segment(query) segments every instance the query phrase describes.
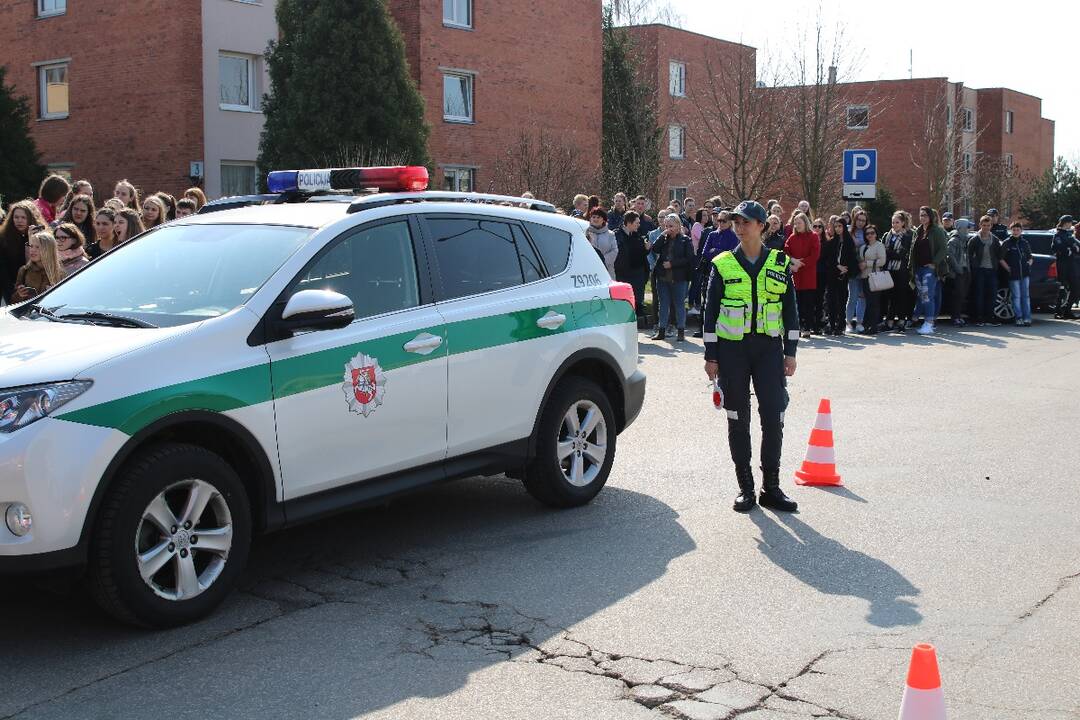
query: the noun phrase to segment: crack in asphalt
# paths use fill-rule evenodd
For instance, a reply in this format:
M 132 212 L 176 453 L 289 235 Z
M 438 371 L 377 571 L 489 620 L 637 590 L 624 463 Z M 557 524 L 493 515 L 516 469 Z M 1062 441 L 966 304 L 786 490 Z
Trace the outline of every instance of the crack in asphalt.
M 1046 604 L 1069 585 L 1071 581 L 1080 578 L 1080 572 L 1062 577 L 1055 589 L 1041 600 L 1037 602 L 1023 614 L 1018 617 L 1017 621 L 1023 621 L 1031 617 L 1042 607 Z

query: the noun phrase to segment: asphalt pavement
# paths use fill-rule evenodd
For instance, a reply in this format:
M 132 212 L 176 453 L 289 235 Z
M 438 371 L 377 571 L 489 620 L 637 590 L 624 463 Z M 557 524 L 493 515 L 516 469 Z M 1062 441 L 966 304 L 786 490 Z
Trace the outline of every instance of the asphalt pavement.
M 786 490 L 801 504 L 798 515 L 731 512 L 736 486 L 727 453 L 724 419 L 712 408 L 698 343 L 641 342 L 641 365 L 650 377 L 646 405 L 637 422 L 618 439 L 617 460 L 607 488 L 586 508 L 552 513 L 531 500 L 516 482 L 502 477 L 466 480 L 258 540 L 241 588 L 209 621 L 159 634 L 123 627 L 102 616 L 78 590 L 60 591 L 22 580 L 5 580 L 0 595 L 0 718 L 420 718 L 460 719 L 705 718 L 896 718 L 912 645 L 924 641 L 936 644 L 950 720 L 1080 719 L 1080 446 L 1074 441 L 1080 424 L 1080 324 L 1037 317 L 1036 326 L 945 330 L 935 337 L 821 338 L 802 345 L 787 414 L 783 477 Z M 842 489 L 797 488 L 789 480 L 801 461 L 820 397 L 831 398 Z

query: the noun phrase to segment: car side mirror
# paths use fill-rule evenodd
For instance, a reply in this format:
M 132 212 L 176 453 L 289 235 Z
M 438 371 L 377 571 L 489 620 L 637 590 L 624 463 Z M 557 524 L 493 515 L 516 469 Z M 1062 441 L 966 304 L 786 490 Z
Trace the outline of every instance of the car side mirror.
M 324 330 L 344 328 L 353 322 L 355 317 L 353 304 L 350 298 L 342 294 L 327 290 L 312 290 L 298 291 L 290 297 L 277 324 L 280 329 L 289 333 L 306 330 Z

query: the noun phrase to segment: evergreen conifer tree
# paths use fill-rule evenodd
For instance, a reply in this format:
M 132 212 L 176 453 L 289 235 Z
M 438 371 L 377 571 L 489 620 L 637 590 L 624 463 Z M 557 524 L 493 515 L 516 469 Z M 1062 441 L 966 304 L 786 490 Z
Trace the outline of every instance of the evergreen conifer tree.
M 17 96 L 14 88 L 5 84 L 6 68 L 0 65 L 0 201 L 5 206 L 20 199 L 36 196 L 39 185 L 45 176 L 46 170 L 40 163 L 36 146 L 29 132 L 30 108 L 25 97 Z

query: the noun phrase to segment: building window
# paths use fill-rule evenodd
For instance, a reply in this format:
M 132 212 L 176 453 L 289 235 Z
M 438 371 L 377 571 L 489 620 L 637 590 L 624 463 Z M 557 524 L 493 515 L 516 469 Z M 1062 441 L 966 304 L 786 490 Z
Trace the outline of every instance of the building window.
M 1011 172 L 1014 168 L 1014 157 L 1012 153 L 1004 155 L 1004 164 L 1007 171 Z
M 867 129 L 869 125 L 870 115 L 870 108 L 866 105 L 855 105 L 847 107 L 847 129 Z
M 58 119 L 68 117 L 69 107 L 68 63 L 58 63 L 39 66 L 39 92 L 41 100 L 40 115 L 41 119 Z
M 457 73 L 445 72 L 444 77 L 444 97 L 443 101 L 444 113 L 444 120 L 450 122 L 473 122 L 473 75 L 469 73 Z
M 687 195 L 687 187 L 671 187 L 669 190 L 669 202 L 676 200 L 681 203 L 684 203 Z
M 47 17 L 59 15 L 66 13 L 66 0 L 37 0 L 37 13 L 38 17 Z
M 685 97 L 686 93 L 686 68 L 684 63 L 675 61 L 669 61 L 670 95 L 674 97 Z
M 256 176 L 256 165 L 252 162 L 222 162 L 220 167 L 221 173 L 221 196 L 248 195 L 257 193 Z
M 973 214 L 973 206 L 970 198 L 965 198 L 962 200 L 963 210 L 962 215 L 970 218 Z
M 475 168 L 461 167 L 447 167 L 443 169 L 444 177 L 444 189 L 457 192 L 473 192 L 475 188 Z
M 962 130 L 969 132 L 974 130 L 974 113 L 971 108 L 963 107 L 961 110 L 961 114 Z
M 946 106 L 946 128 L 951 129 L 953 123 L 952 108 L 951 106 Z
M 219 107 L 223 110 L 254 112 L 259 110 L 256 86 L 256 56 L 231 53 L 219 53 L 219 88 L 220 92 Z
M 973 162 L 971 153 L 965 152 L 962 155 L 962 165 L 963 171 L 967 172 L 971 170 Z
M 672 159 L 683 159 L 685 156 L 685 129 L 681 126 L 672 124 L 669 128 L 669 157 Z
M 443 23 L 447 26 L 462 28 L 472 28 L 472 0 L 443 0 Z
M 1006 111 L 1005 116 L 1005 132 L 1008 134 L 1012 134 L 1014 131 L 1014 115 L 1013 111 Z

